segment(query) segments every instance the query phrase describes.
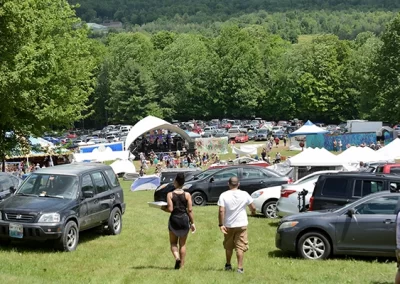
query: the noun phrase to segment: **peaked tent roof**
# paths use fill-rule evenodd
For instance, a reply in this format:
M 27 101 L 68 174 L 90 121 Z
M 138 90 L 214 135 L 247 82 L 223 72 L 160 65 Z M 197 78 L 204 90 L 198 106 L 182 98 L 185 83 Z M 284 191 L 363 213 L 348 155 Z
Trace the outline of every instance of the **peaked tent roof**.
M 352 146 L 344 151 L 344 152 L 338 155 L 339 159 L 340 157 L 344 163 L 354 163 L 365 162 L 369 163 L 374 162 L 385 162 L 389 160 L 383 155 L 377 151 L 375 151 L 368 147 L 358 147 Z
M 331 153 L 323 148 L 306 148 L 303 152 L 289 159 L 290 166 L 343 166 L 342 160 L 337 156 Z
M 128 149 L 131 144 L 140 136 L 150 131 L 158 129 L 166 129 L 179 134 L 187 141 L 192 141 L 192 139 L 187 132 L 180 128 L 166 121 L 156 117 L 152 116 L 148 116 L 141 120 L 132 127 L 127 136 L 125 144 L 125 148 Z
M 379 154 L 388 159 L 395 159 L 400 157 L 400 139 L 398 138 L 397 138 L 390 143 L 377 151 Z
M 295 131 L 289 134 L 290 137 L 295 136 L 303 135 L 320 134 L 326 133 L 329 132 L 319 127 L 314 124 L 309 120 L 302 126 L 302 127 Z

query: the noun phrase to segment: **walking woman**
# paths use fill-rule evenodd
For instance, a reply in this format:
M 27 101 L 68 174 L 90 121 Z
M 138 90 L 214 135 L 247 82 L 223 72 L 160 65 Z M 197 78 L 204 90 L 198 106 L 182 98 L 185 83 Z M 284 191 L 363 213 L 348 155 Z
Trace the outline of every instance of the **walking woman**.
M 186 241 L 190 229 L 195 232 L 194 218 L 192 210 L 192 202 L 191 195 L 183 190 L 182 187 L 185 181 L 184 173 L 178 173 L 174 181 L 175 190 L 167 194 L 167 203 L 169 204 L 161 209 L 171 213 L 168 226 L 171 249 L 171 251 L 175 259 L 175 269 L 183 268 L 185 263 L 186 249 Z

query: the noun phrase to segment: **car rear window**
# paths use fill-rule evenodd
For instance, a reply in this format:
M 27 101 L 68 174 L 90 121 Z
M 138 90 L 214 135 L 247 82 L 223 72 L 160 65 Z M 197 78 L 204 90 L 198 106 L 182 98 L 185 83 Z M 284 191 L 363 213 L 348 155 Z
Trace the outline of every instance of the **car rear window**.
M 106 170 L 105 171 L 105 172 L 109 179 L 111 183 L 112 187 L 115 187 L 119 185 L 118 177 L 117 176 L 112 169 L 108 169 Z
M 400 174 L 400 167 L 391 167 L 390 172 L 392 174 L 398 174 L 396 175 Z
M 348 182 L 348 179 L 342 178 L 326 178 L 325 181 L 321 194 L 321 195 L 325 196 L 338 197 L 346 197 L 346 190 Z

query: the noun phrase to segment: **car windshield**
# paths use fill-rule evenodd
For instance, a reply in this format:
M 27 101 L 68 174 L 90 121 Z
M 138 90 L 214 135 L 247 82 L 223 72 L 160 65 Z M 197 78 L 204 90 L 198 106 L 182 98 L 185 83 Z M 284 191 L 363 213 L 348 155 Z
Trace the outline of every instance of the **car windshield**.
M 76 198 L 78 191 L 78 178 L 75 176 L 44 174 L 40 174 L 32 173 L 27 179 L 19 189 L 16 193 L 16 195 L 23 195 L 45 197 L 52 197 L 57 198 L 72 199 Z

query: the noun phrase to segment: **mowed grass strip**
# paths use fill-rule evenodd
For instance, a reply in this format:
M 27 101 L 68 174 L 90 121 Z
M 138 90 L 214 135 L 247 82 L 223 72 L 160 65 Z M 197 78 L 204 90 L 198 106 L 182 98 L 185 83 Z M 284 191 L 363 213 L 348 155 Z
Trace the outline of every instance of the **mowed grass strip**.
M 189 235 L 187 247 L 187 261 L 184 269 L 177 271 L 173 269 L 174 263 L 169 247 L 167 224 L 169 215 L 157 209 L 148 207 L 147 202 L 153 200 L 153 191 L 129 192 L 130 182 L 122 182 L 125 192 L 127 210 L 123 218 L 123 230 L 120 236 L 105 236 L 94 230 L 81 233 L 81 240 L 76 252 L 68 253 L 55 252 L 49 245 L 34 243 L 13 243 L 10 247 L 0 248 L 0 283 L 172 283 L 340 283 L 393 283 L 396 266 L 393 259 L 357 258 L 338 257 L 325 261 L 306 261 L 291 255 L 283 254 L 275 248 L 274 240 L 277 222 L 260 217 L 249 217 L 249 231 L 250 249 L 245 255 L 245 274 L 241 275 L 235 272 L 224 272 L 225 257 L 222 242 L 223 237 L 218 228 L 217 206 L 194 207 L 195 221 L 198 232 Z M 237 267 L 234 259 L 233 266 Z

